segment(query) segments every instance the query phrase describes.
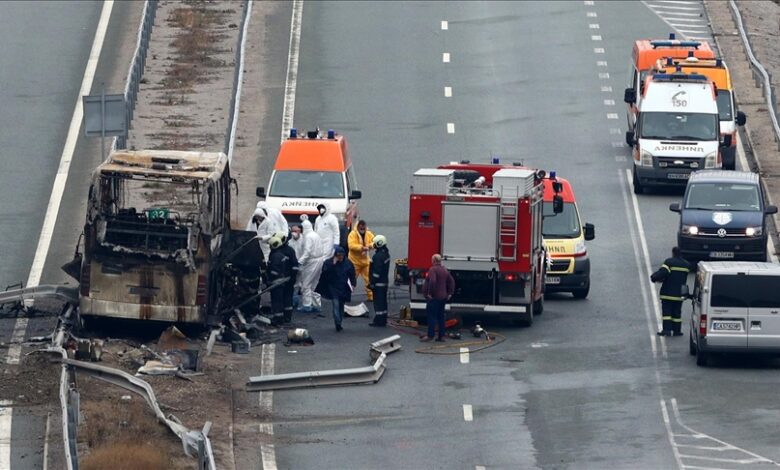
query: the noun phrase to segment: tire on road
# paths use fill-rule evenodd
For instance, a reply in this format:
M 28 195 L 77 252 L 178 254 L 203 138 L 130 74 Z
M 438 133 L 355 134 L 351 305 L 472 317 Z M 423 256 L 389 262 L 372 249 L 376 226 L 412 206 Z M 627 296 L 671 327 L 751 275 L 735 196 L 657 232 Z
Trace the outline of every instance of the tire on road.
M 587 285 L 583 288 L 576 289 L 572 291 L 572 294 L 575 299 L 584 299 L 588 296 L 590 288 L 590 282 L 588 281 Z

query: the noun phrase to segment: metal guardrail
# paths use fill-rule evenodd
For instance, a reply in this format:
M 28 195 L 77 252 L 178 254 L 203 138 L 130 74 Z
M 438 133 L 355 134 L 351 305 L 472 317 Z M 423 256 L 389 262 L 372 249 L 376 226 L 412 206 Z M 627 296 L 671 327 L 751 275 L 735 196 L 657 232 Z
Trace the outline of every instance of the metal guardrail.
M 22 302 L 35 299 L 44 298 L 55 298 L 73 305 L 78 305 L 79 301 L 78 287 L 70 287 L 59 285 L 37 285 L 39 286 L 8 290 L 0 292 L 0 305 L 13 302 Z
M 227 127 L 225 137 L 224 152 L 228 157 L 228 161 L 232 162 L 240 104 L 244 66 L 245 50 L 248 26 L 253 4 L 253 0 L 246 0 L 244 5 L 236 51 L 233 85 Z
M 158 0 L 146 0 L 144 4 L 144 8 L 138 31 L 135 52 L 128 71 L 124 93 L 127 117 L 126 121 L 128 129 L 132 121 L 135 106 L 143 73 L 153 26 L 158 5 Z M 127 142 L 127 137 L 115 137 L 111 149 L 126 148 Z
M 386 354 L 382 353 L 372 366 L 357 368 L 281 374 L 250 377 L 246 385 L 248 392 L 324 386 L 372 383 L 378 382 L 385 370 Z
M 78 392 L 72 387 L 73 379 L 70 367 L 62 363 L 59 392 L 64 450 L 66 466 L 66 470 L 79 470 L 76 434 L 78 426 L 79 408 Z M 67 360 L 67 353 L 62 346 L 65 340 L 67 329 L 76 310 L 76 304 L 69 304 L 60 318 L 55 332 L 52 337 L 52 345 L 47 351 L 60 354 L 63 360 Z
M 158 404 L 153 390 L 150 384 L 123 371 L 96 364 L 74 360 L 63 357 L 62 362 L 64 366 L 68 366 L 78 369 L 82 372 L 95 378 L 120 387 L 137 394 L 141 395 L 153 410 L 158 420 L 163 423 L 182 440 L 185 452 L 189 456 L 197 455 L 200 461 L 200 469 L 217 470 L 210 441 L 207 434 L 211 426 L 209 421 L 202 431 L 193 431 L 182 425 L 174 416 L 166 417 Z
M 742 40 L 744 45 L 747 57 L 751 65 L 752 74 L 757 86 L 761 86 L 763 90 L 776 141 L 780 150 L 780 125 L 778 121 L 776 100 L 775 99 L 776 95 L 771 82 L 771 75 L 756 58 L 753 52 L 749 37 L 746 31 L 742 17 L 734 0 L 730 0 L 729 2 L 733 19 L 737 25 Z

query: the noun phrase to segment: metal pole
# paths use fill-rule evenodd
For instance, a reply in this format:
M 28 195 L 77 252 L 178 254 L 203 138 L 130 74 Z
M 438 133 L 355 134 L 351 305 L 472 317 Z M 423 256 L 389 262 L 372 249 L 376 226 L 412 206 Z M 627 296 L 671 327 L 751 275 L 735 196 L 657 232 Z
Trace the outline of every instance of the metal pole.
M 104 82 L 101 82 L 101 145 L 101 162 L 105 160 L 105 147 L 104 143 L 105 139 L 105 90 Z

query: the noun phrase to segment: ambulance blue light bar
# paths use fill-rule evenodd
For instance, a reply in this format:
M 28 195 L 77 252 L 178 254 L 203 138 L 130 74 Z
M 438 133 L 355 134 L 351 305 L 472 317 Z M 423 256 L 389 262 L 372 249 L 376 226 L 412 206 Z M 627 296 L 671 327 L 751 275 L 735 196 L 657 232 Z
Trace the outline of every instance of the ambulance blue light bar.
M 333 129 L 329 129 L 327 132 L 327 138 L 331 140 L 335 138 L 335 132 Z
M 664 47 L 693 47 L 697 49 L 701 46 L 701 42 L 695 41 L 664 40 L 657 40 L 655 41 L 651 41 L 650 43 L 653 48 Z
M 295 128 L 291 128 L 290 131 L 290 138 L 297 138 L 297 129 Z
M 660 73 L 651 76 L 653 81 L 685 81 L 706 82 L 709 80 L 706 76 L 699 74 L 671 73 Z

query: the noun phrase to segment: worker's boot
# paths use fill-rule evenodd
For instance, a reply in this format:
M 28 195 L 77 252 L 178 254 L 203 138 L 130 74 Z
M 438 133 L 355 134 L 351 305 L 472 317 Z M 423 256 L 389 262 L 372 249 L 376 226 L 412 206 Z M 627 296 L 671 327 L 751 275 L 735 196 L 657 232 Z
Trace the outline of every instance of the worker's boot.
M 385 327 L 387 323 L 387 314 L 385 313 L 379 314 L 381 313 L 377 313 L 371 323 L 369 323 L 369 326 L 378 327 Z
M 292 308 L 284 310 L 283 319 L 284 324 L 288 324 L 291 323 L 292 319 Z

